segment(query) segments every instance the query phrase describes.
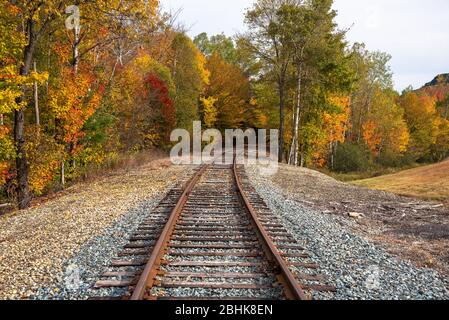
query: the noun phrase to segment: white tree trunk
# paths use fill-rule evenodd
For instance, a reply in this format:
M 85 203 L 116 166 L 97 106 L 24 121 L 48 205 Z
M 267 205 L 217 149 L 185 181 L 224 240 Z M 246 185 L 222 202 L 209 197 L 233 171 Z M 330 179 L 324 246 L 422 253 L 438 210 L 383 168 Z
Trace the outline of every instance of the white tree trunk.
M 294 152 L 296 148 L 296 136 L 294 131 L 296 126 L 296 117 L 297 113 L 296 111 L 297 107 L 295 104 L 293 112 L 293 118 L 292 125 L 293 129 L 292 138 L 292 142 L 290 148 L 288 163 L 289 165 L 293 165 L 294 163 Z
M 65 164 L 64 159 L 61 163 L 61 185 L 63 189 L 65 186 Z
M 294 122 L 293 139 L 291 147 L 289 160 L 291 164 L 297 166 L 299 162 L 298 163 L 299 143 L 299 130 L 300 120 L 301 100 L 302 78 L 302 67 L 300 64 L 298 68 L 297 83 L 297 91 L 295 109 Z

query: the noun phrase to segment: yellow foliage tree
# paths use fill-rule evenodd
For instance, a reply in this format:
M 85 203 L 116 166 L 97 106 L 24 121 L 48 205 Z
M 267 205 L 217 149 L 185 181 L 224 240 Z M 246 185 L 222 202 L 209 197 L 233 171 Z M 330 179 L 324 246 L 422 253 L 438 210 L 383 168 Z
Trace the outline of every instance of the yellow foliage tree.
M 345 134 L 348 128 L 348 124 L 350 115 L 349 102 L 349 98 L 344 96 L 338 96 L 336 95 L 328 97 L 328 104 L 333 106 L 333 112 L 327 111 L 320 112 L 319 116 L 320 122 L 320 128 L 317 128 L 316 133 L 313 137 L 312 142 L 313 147 L 312 160 L 314 165 L 318 167 L 324 167 L 330 158 L 331 163 L 333 160 L 332 156 L 335 148 L 338 143 L 343 143 L 345 140 Z
M 208 128 L 213 128 L 215 125 L 218 119 L 218 112 L 217 108 L 214 104 L 219 100 L 213 97 L 201 97 L 200 100 L 202 104 L 203 122 L 205 127 Z
M 367 121 L 362 126 L 362 137 L 374 156 L 379 157 L 384 153 L 400 155 L 406 151 L 409 145 L 410 137 L 407 125 L 404 119 L 404 111 L 396 104 L 396 95 L 392 92 L 387 92 L 377 89 L 374 93 L 373 105 L 367 117 Z

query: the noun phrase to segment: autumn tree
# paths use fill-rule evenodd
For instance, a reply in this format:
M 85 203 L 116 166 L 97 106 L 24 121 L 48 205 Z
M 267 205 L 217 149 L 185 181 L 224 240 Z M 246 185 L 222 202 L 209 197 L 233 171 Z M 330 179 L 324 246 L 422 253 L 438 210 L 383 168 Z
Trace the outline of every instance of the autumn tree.
M 409 92 L 400 98 L 399 103 L 404 110 L 407 123 L 410 133 L 411 138 L 409 152 L 413 157 L 414 159 L 418 160 L 430 152 L 431 146 L 435 144 L 438 134 L 438 124 L 435 99 L 431 97 L 424 95 L 421 96 L 413 92 Z
M 435 144 L 431 146 L 430 155 L 430 160 L 436 162 L 441 161 L 449 157 L 449 120 L 442 118 L 437 118 L 436 123 L 438 127 L 438 133 L 436 139 Z
M 210 37 L 208 37 L 207 33 L 201 33 L 194 38 L 194 43 L 201 51 L 206 57 L 211 57 L 215 53 L 219 54 L 226 62 L 233 64 L 237 64 L 238 60 L 238 54 L 236 49 L 232 38 L 228 37 L 224 34 L 213 35 Z
M 409 131 L 404 116 L 404 110 L 396 104 L 397 94 L 391 90 L 386 92 L 376 88 L 373 97 L 373 104 L 367 116 L 366 122 L 362 126 L 362 132 L 363 140 L 371 151 L 374 157 L 379 158 L 380 161 L 388 165 L 394 165 L 395 159 L 399 159 L 408 149 L 410 138 Z
M 218 119 L 218 110 L 216 104 L 218 100 L 218 99 L 212 96 L 208 97 L 202 97 L 200 98 L 201 106 L 201 116 L 205 127 L 209 129 L 215 128 L 216 123 Z
M 356 81 L 351 94 L 351 121 L 352 125 L 351 129 L 348 133 L 351 140 L 359 142 L 362 141 L 364 123 L 367 121 L 367 116 L 373 108 L 375 93 L 379 90 L 391 90 L 393 87 L 392 73 L 388 64 L 391 58 L 389 55 L 381 52 L 369 52 L 363 44 L 356 43 L 351 49 L 351 64 L 356 76 Z
M 142 51 L 120 71 L 116 84 L 111 90 L 111 112 L 117 120 L 116 124 L 120 143 L 120 150 L 124 152 L 133 152 L 140 151 L 157 146 L 163 146 L 167 141 L 167 136 L 176 124 L 176 112 L 174 102 L 175 88 L 170 69 L 154 60 L 148 53 Z
M 63 68 L 71 67 L 75 78 L 78 73 L 80 62 L 83 56 L 96 51 L 93 60 L 98 59 L 99 52 L 95 50 L 108 45 L 117 38 L 113 32 L 114 26 L 120 25 L 122 27 L 129 26 L 128 30 L 143 30 L 130 23 L 131 19 L 142 19 L 141 12 L 153 12 L 158 3 L 157 1 L 114 1 L 116 0 L 94 2 L 81 0 L 73 2 L 67 1 L 39 1 L 23 2 L 2 0 L 0 10 L 3 17 L 1 27 L 6 29 L 2 31 L 2 36 L 7 33 L 10 38 L 5 43 L 6 50 L 16 57 L 3 62 L 19 81 L 15 85 L 15 91 L 14 102 L 8 101 L 8 107 L 14 114 L 14 137 L 16 152 L 17 197 L 20 209 L 29 206 L 31 198 L 28 182 L 29 168 L 27 149 L 27 129 L 25 125 L 27 107 L 36 97 L 37 90 L 36 86 L 39 82 L 46 81 L 44 72 L 41 76 L 32 71 L 34 61 L 46 55 L 47 59 L 46 67 L 50 71 L 50 77 L 59 77 L 59 73 L 67 75 Z M 79 8 L 82 12 L 82 28 L 75 27 L 73 37 L 69 37 L 69 50 L 65 51 L 67 42 L 64 37 L 67 19 L 71 19 L 72 24 L 77 24 L 76 12 Z M 60 49 L 68 63 L 57 68 L 53 68 L 51 56 L 53 49 Z M 98 100 L 95 94 L 95 88 L 89 87 L 89 94 L 79 95 L 84 102 Z M 83 123 L 93 112 L 88 113 L 75 120 L 77 113 L 73 112 L 69 116 L 76 122 Z M 29 93 L 31 84 L 35 86 L 33 99 Z M 71 121 L 65 127 L 70 126 L 72 131 L 76 127 L 70 125 L 75 122 Z M 95 62 L 91 60 L 92 64 L 87 69 L 93 70 Z M 53 79 L 49 79 L 47 84 L 55 83 Z M 103 27 L 99 28 L 104 21 L 108 21 Z M 103 30 L 106 25 L 112 30 Z M 50 48 L 53 42 L 57 47 Z M 71 144 L 72 151 L 77 147 Z M 40 67 L 45 65 L 37 61 Z M 63 128 L 64 124 L 60 123 L 59 127 Z M 44 54 L 44 49 L 49 51 Z M 45 46 L 43 40 L 47 41 Z M 12 96 L 10 91 L 8 97 Z
M 30 76 L 36 49 L 41 38 L 48 30 L 51 24 L 60 19 L 68 2 L 69 1 L 38 1 L 26 2 L 8 1 L 2 0 L 0 10 L 11 10 L 16 12 L 14 16 L 17 33 L 15 36 L 23 41 L 18 49 L 20 58 L 14 61 L 14 67 L 11 65 L 12 68 L 16 68 L 18 76 L 25 77 Z M 14 137 L 16 152 L 17 195 L 19 208 L 23 209 L 29 206 L 31 200 L 31 196 L 28 183 L 28 176 L 29 168 L 27 158 L 25 132 L 25 109 L 28 103 L 26 99 L 27 95 L 27 85 L 21 83 L 21 94 L 15 98 L 14 123 Z
M 288 38 L 292 55 L 292 66 L 291 71 L 294 89 L 293 127 L 292 140 L 289 157 L 289 162 L 296 165 L 304 165 L 305 153 L 300 137 L 303 118 L 308 112 L 315 112 L 314 109 L 326 107 L 326 96 L 342 93 L 347 93 L 353 78 L 349 67 L 347 55 L 345 51 L 346 43 L 344 39 L 345 33 L 338 30 L 335 21 L 336 12 L 332 8 L 333 0 L 312 0 L 305 1 L 300 5 L 284 5 L 279 13 L 281 23 Z
M 175 99 L 177 122 L 179 128 L 191 129 L 193 120 L 199 120 L 199 110 L 198 103 L 205 87 L 209 82 L 209 72 L 206 67 L 206 58 L 194 44 L 191 39 L 181 32 L 174 37 L 171 49 L 172 49 L 170 64 L 172 75 L 176 88 Z
M 282 162 L 284 158 L 284 120 L 285 116 L 286 88 L 288 73 L 288 69 L 292 61 L 292 54 L 290 47 L 288 32 L 279 16 L 280 11 L 283 6 L 290 5 L 301 5 L 301 1 L 297 0 L 259 0 L 254 3 L 253 7 L 246 12 L 245 21 L 249 31 L 240 38 L 240 43 L 256 55 L 258 59 L 262 60 L 272 72 L 273 78 L 277 85 L 279 96 L 279 161 Z
M 439 112 L 441 117 L 446 120 L 449 120 L 449 94 L 448 92 L 441 100 L 437 102 L 437 109 Z
M 249 80 L 236 65 L 231 64 L 222 59 L 218 53 L 214 53 L 208 60 L 206 66 L 210 73 L 210 82 L 205 91 L 204 95 L 208 100 L 213 99 L 215 107 L 217 111 L 217 118 L 216 125 L 218 129 L 241 128 L 245 126 L 244 121 L 244 113 L 250 102 L 251 96 Z M 202 109 L 203 117 L 208 116 L 206 109 Z M 203 103 L 204 108 L 208 105 Z

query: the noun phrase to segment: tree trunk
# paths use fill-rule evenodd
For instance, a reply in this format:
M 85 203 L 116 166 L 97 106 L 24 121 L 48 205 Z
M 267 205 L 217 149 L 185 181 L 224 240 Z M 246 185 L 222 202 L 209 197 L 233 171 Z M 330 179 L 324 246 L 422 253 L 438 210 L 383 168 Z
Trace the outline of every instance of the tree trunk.
M 63 189 L 65 186 L 65 164 L 64 160 L 62 160 L 61 165 L 61 185 Z
M 299 141 L 299 124 L 301 119 L 300 112 L 300 105 L 295 105 L 294 124 L 293 135 L 293 139 L 290 151 L 289 160 L 290 158 L 290 164 L 293 165 L 297 166 L 298 164 Z
M 0 125 L 2 125 L 3 127 L 4 123 L 4 118 L 3 114 L 0 114 Z
M 24 110 L 15 110 L 14 133 L 14 138 L 17 151 L 16 161 L 17 179 L 17 196 L 19 209 L 23 209 L 28 208 L 31 202 L 31 195 L 29 190 L 28 179 L 28 168 L 27 157 L 25 147 L 26 143 L 24 133 Z
M 73 66 L 74 74 L 76 75 L 78 71 L 79 59 L 79 53 L 80 33 L 80 26 L 75 25 L 74 32 L 73 51 Z M 78 1 L 75 1 L 75 4 L 78 5 Z
M 79 63 L 80 58 L 79 55 L 80 33 L 80 26 L 75 26 L 74 30 L 73 53 L 72 51 L 73 59 L 72 67 L 73 69 L 73 75 L 76 79 L 78 73 Z M 69 164 L 73 169 L 75 166 L 75 161 L 72 157 L 72 153 L 76 146 L 76 142 L 72 142 L 65 148 L 68 149 L 69 162 Z M 61 163 L 61 185 L 63 189 L 65 186 L 65 163 L 64 158 Z M 75 1 L 75 4 L 78 5 L 79 1 Z
M 336 142 L 330 142 L 330 167 L 333 171 L 334 167 L 334 158 Z
M 38 88 L 38 84 L 36 80 L 34 83 L 34 97 L 35 115 L 36 124 L 39 128 L 40 124 L 40 120 L 39 105 Z M 37 72 L 36 61 L 34 61 L 34 72 Z
M 28 167 L 26 150 L 25 129 L 25 116 L 24 109 L 14 111 L 14 140 L 16 148 L 16 161 L 17 183 L 17 197 L 19 209 L 24 209 L 29 207 L 31 202 L 31 196 L 28 183 Z M 24 76 L 29 75 L 32 63 L 37 37 L 34 28 L 34 22 L 32 19 L 28 19 L 25 33 L 26 32 L 28 36 L 28 43 L 24 50 L 24 58 L 22 67 L 20 69 L 20 75 Z M 25 87 L 22 87 L 22 95 L 16 99 L 16 104 L 21 104 L 25 95 Z
M 297 84 L 296 104 L 295 107 L 295 119 L 293 135 L 293 140 L 291 149 L 290 154 L 291 163 L 297 166 L 298 164 L 299 142 L 299 126 L 301 119 L 301 101 L 302 79 L 302 70 L 301 66 L 298 67 Z
M 361 107 L 358 119 L 358 129 L 357 138 L 357 142 L 360 142 L 362 135 L 362 120 L 363 118 L 362 109 Z
M 290 147 L 290 151 L 288 161 L 289 166 L 294 164 L 294 151 L 296 147 L 296 138 L 294 129 L 296 126 L 297 118 L 296 105 L 293 110 L 293 121 L 292 125 L 293 129 L 292 138 L 292 142 Z
M 118 63 L 119 63 L 118 58 L 117 58 L 112 71 L 111 74 L 110 78 L 109 79 L 109 88 L 112 85 L 116 71 Z
M 297 122 L 298 122 L 297 126 L 296 139 L 294 157 L 294 165 L 297 166 L 299 165 L 299 153 L 300 135 L 299 126 L 301 119 L 301 112 L 300 107 L 298 107 L 297 112 Z
M 305 146 L 301 145 L 300 150 L 300 160 L 299 165 L 300 167 L 304 167 L 305 161 L 304 147 Z
M 282 163 L 284 158 L 284 118 L 285 98 L 285 90 L 284 81 L 280 80 L 278 84 L 279 88 L 280 106 L 280 115 L 279 136 L 279 162 Z

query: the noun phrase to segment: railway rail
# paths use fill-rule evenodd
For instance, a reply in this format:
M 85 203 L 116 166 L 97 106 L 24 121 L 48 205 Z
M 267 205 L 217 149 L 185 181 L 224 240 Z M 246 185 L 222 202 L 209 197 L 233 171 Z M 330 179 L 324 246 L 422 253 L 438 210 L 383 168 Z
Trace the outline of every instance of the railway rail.
M 318 265 L 312 262 L 305 250 L 285 228 L 249 183 L 243 169 L 237 165 L 235 159 L 233 166 L 212 164 L 201 166 L 184 188 L 179 186 L 172 189 L 147 220 L 141 225 L 120 254 L 120 258 L 112 262 L 110 267 L 95 284 L 95 288 L 122 288 L 123 294 L 102 299 L 153 300 L 158 299 L 278 299 L 307 300 L 312 298 L 315 291 L 335 291 L 334 287 L 323 284 L 326 280 L 317 273 Z

